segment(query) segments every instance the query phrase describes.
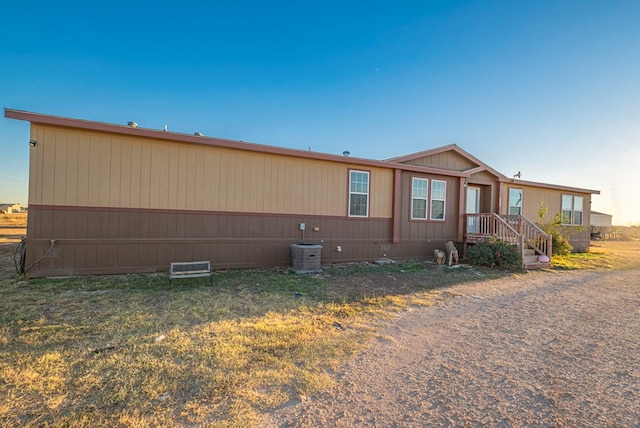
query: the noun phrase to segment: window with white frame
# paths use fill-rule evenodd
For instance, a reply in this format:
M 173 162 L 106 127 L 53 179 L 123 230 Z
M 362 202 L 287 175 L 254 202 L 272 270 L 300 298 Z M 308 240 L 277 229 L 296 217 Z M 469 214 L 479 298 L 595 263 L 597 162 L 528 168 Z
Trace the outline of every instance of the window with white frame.
M 445 220 L 446 191 L 446 182 L 439 180 L 432 180 L 431 183 L 430 216 L 430 220 Z
M 573 207 L 573 224 L 576 225 L 582 225 L 583 223 L 583 202 L 584 198 L 580 196 L 574 196 Z
M 562 195 L 561 224 L 568 225 L 572 224 L 573 200 L 573 195 Z
M 584 197 L 580 196 L 568 195 L 562 195 L 561 219 L 563 225 L 582 225 L 583 223 Z
M 369 197 L 369 172 L 364 171 L 350 170 L 349 189 L 349 216 L 354 217 L 368 217 Z
M 427 209 L 428 187 L 428 180 L 421 178 L 412 178 L 412 195 L 411 218 L 416 219 L 427 220 Z
M 522 215 L 522 210 L 523 190 L 519 189 L 509 188 L 509 215 Z

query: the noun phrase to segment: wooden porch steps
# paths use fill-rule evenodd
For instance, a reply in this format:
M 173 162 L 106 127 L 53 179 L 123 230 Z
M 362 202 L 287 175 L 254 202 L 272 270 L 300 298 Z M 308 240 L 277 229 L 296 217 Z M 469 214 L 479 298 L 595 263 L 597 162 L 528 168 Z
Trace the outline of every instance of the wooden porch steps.
M 526 270 L 539 269 L 552 267 L 550 262 L 539 262 L 539 255 L 537 255 L 533 249 L 525 249 L 523 259 L 523 268 Z
M 552 250 L 552 237 L 534 223 L 522 215 L 499 215 L 495 213 L 472 213 L 465 216 L 466 230 L 464 236 L 465 256 L 467 245 L 477 243 L 487 239 L 494 238 L 517 246 L 522 257 L 522 268 L 527 269 L 537 269 L 551 267 L 551 262 L 539 262 L 540 255 L 551 258 Z
M 552 267 L 550 262 L 544 262 L 546 263 L 540 262 L 537 262 L 533 263 L 524 263 L 522 267 L 526 270 L 532 270 L 539 269 L 548 268 Z

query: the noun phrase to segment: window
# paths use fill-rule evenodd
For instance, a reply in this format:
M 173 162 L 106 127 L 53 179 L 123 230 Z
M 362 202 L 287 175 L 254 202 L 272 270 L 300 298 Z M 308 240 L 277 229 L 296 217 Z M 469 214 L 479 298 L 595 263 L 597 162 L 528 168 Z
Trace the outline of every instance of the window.
M 438 180 L 432 180 L 431 185 L 431 203 L 430 220 L 444 220 L 445 218 L 446 187 L 446 182 Z
M 574 195 L 574 199 L 573 212 L 574 212 L 573 219 L 573 224 L 576 225 L 582 225 L 583 223 L 583 197 L 575 196 Z
M 581 196 L 566 195 L 562 195 L 562 206 L 561 210 L 562 224 L 565 225 L 583 225 L 583 212 L 584 198 Z
M 427 179 L 417 178 L 412 178 L 412 196 L 411 219 L 427 219 L 427 203 L 428 181 Z
M 561 220 L 562 224 L 566 225 L 570 225 L 572 222 L 572 214 L 573 196 L 569 195 L 562 195 L 562 203 Z
M 522 205 L 523 189 L 509 189 L 509 215 L 522 215 Z
M 369 188 L 369 172 L 352 170 L 350 171 L 349 190 L 349 216 L 356 217 L 368 217 Z

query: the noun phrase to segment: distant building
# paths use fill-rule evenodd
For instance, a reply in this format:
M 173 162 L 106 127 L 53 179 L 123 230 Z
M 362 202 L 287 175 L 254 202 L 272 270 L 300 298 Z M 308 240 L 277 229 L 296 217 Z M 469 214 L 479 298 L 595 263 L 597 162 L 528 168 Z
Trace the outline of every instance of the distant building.
M 8 204 L 0 204 L 0 213 L 4 214 L 8 214 L 17 213 L 23 212 L 23 209 L 20 204 L 10 204 L 6 203 Z
M 591 211 L 590 224 L 591 239 L 601 239 L 606 238 L 610 236 L 612 232 L 612 215 L 593 211 Z

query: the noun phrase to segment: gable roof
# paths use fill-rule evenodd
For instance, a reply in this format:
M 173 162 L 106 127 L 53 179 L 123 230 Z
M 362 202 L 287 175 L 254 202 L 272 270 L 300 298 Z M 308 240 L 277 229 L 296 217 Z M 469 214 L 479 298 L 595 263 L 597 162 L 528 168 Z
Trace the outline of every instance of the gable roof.
M 528 186 L 565 191 L 579 193 L 600 194 L 599 190 L 586 189 L 560 185 L 522 180 L 508 177 L 494 169 L 455 144 L 448 145 L 411 154 L 389 159 L 386 161 L 402 163 L 410 162 L 449 152 L 453 152 L 466 159 L 474 166 L 470 168 L 466 168 L 462 172 L 470 176 L 485 171 L 495 176 L 500 182 L 509 183 L 516 183 Z
M 500 180 L 509 180 L 506 176 L 492 168 L 455 144 L 451 144 L 440 147 L 389 159 L 387 159 L 388 162 L 407 163 L 421 159 L 449 152 L 453 152 L 470 162 L 474 166 L 463 171 L 466 174 L 470 175 L 485 171 L 489 172 Z

